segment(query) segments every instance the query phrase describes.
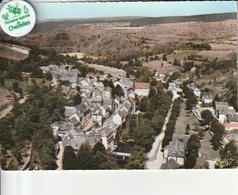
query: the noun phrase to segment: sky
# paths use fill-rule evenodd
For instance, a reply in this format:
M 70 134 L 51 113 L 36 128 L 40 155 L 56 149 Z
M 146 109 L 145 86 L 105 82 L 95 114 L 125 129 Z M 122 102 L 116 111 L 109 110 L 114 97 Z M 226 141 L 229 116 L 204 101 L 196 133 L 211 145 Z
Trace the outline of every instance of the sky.
M 74 3 L 31 3 L 35 10 L 37 16 L 37 20 L 62 19 L 91 18 L 102 17 L 109 17 L 132 16 L 157 17 L 166 16 L 183 16 L 205 14 L 233 12 L 237 12 L 236 1 L 204 1 L 202 2 L 98 2 L 84 3 L 80 2 Z M 0 7 L 2 7 L 3 3 L 1 3 Z

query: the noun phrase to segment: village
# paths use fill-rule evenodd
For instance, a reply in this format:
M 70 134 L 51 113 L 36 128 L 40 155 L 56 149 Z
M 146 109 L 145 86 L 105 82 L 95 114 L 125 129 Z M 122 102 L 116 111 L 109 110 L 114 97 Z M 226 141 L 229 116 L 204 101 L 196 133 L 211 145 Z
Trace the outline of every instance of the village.
M 49 72 L 53 75 L 51 86 L 54 87 L 61 85 L 63 91 L 66 98 L 72 94 L 80 94 L 82 99 L 80 104 L 73 106 L 65 106 L 64 120 L 53 122 L 51 126 L 54 136 L 60 140 L 57 144 L 56 148 L 58 161 L 57 159 L 58 169 L 62 169 L 62 160 L 65 146 L 71 146 L 75 152 L 80 148 L 81 144 L 86 142 L 93 147 L 97 142 L 101 142 L 104 146 L 106 150 L 112 151 L 116 155 L 118 159 L 128 160 L 130 156 L 130 147 L 126 149 L 127 145 L 118 138 L 118 133 L 121 132 L 130 119 L 130 115 L 134 115 L 140 113 L 135 101 L 135 97 L 148 97 L 151 88 L 150 83 L 135 82 L 133 76 L 128 77 L 118 74 L 103 74 L 88 72 L 85 77 L 78 77 L 78 70 L 65 65 L 60 66 L 52 65 L 40 67 L 44 73 Z M 232 106 L 229 106 L 227 102 L 216 102 L 214 107 L 211 105 L 214 100 L 214 94 L 208 93 L 202 94 L 193 82 L 187 85 L 188 89 L 192 91 L 198 101 L 197 105 L 192 108 L 192 112 L 196 119 L 201 122 L 203 120 L 201 114 L 205 110 L 209 110 L 213 115 L 225 128 L 225 133 L 223 137 L 223 144 L 229 143 L 230 139 L 238 141 L 237 132 L 238 134 L 238 114 Z M 160 157 L 160 163 L 156 162 L 158 164 L 154 168 L 178 168 L 184 165 L 186 146 L 186 141 L 178 139 L 173 139 L 165 149 L 163 153 L 157 150 L 157 155 L 161 153 Z M 174 97 L 179 98 L 182 102 L 186 102 L 181 86 L 181 82 L 189 80 L 186 74 L 176 82 L 170 82 L 166 91 L 171 91 Z M 115 87 L 119 86 L 123 91 L 123 95 L 119 96 L 112 96 L 112 90 L 107 81 L 105 86 L 105 80 L 110 81 Z M 165 84 L 165 75 L 155 72 L 154 79 Z M 217 158 L 207 159 L 210 163 L 207 168 L 215 168 L 215 164 L 219 161 L 218 155 Z M 166 121 L 163 128 L 166 132 Z M 209 127 L 205 124 L 204 129 Z M 152 147 L 151 151 L 156 150 Z M 162 142 L 163 138 L 162 136 L 160 141 Z M 212 132 L 208 132 L 210 133 L 212 137 Z M 121 146 L 124 144 L 124 148 Z

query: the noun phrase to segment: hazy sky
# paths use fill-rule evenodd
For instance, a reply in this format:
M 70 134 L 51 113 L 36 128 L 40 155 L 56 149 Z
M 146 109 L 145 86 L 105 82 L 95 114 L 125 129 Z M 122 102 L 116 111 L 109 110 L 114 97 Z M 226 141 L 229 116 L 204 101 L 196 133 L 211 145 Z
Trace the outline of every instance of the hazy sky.
M 37 16 L 37 20 L 57 19 L 70 18 L 83 18 L 106 17 L 129 16 L 145 16 L 149 17 L 170 16 L 180 16 L 193 15 L 204 14 L 217 13 L 232 12 L 236 12 L 236 3 L 231 1 L 226 1 L 221 2 L 217 1 L 206 2 L 201 2 L 120 2 L 86 3 L 80 3 L 82 2 L 74 3 L 32 3 L 33 7 L 35 8 Z

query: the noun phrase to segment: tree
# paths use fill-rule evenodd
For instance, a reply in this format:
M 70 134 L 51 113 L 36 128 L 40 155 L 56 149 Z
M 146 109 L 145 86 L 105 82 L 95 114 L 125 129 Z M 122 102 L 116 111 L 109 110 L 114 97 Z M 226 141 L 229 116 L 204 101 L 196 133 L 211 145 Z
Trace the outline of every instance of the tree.
M 0 76 L 0 86 L 4 87 L 5 85 L 5 80 L 3 76 Z
M 188 122 L 186 126 L 186 130 L 185 134 L 189 134 L 190 128 L 190 126 Z
M 165 54 L 163 54 L 162 59 L 163 61 L 167 61 L 167 55 Z
M 145 120 L 141 120 L 135 130 L 134 135 L 133 133 L 133 138 L 135 142 L 135 143 L 143 148 L 145 148 L 146 151 L 149 151 L 151 148 L 152 144 L 154 140 L 155 132 L 150 126 L 150 121 L 146 119 Z
M 196 164 L 196 154 L 194 153 L 189 154 L 186 158 L 186 159 L 184 163 L 184 167 L 187 169 L 192 169 Z
M 149 99 L 153 98 L 156 94 L 156 89 L 152 88 L 150 88 L 149 95 Z
M 64 148 L 64 152 L 62 161 L 62 165 L 64 170 L 72 170 L 76 169 L 76 155 L 72 147 L 71 146 L 67 146 Z
M 31 122 L 27 116 L 23 115 L 21 115 L 21 116 L 17 118 L 15 122 L 15 126 L 18 137 L 22 140 L 31 140 L 31 135 L 32 137 L 34 127 L 33 127 Z
M 185 61 L 183 65 L 185 70 L 186 71 L 190 71 L 193 66 L 194 68 L 194 61 Z
M 192 134 L 188 140 L 187 142 L 187 146 L 186 159 L 184 165 L 184 167 L 190 169 L 194 167 L 196 163 L 196 158 L 198 157 L 198 153 L 200 146 L 201 148 L 200 140 L 198 136 L 199 135 L 193 134 Z
M 112 154 L 108 154 L 100 151 L 96 151 L 95 155 L 93 157 L 93 169 L 109 170 L 112 169 L 110 170 L 114 169 L 112 170 L 118 169 L 118 167 L 116 163 L 116 159 Z
M 106 150 L 104 146 L 101 142 L 98 142 L 94 145 L 93 149 L 92 149 L 94 154 L 96 154 L 97 151 L 98 153 L 98 151 L 102 153 L 106 154 Z
M 73 98 L 73 105 L 75 106 L 80 104 L 82 100 L 81 95 L 80 94 L 76 94 Z
M 14 92 L 18 92 L 19 85 L 18 82 L 14 81 L 12 84 L 12 87 Z
M 12 119 L 10 117 L 9 119 L 5 117 L 6 118 L 1 119 L 0 126 L 0 145 L 5 149 L 10 149 L 14 144 L 12 132 L 13 127 L 12 123 Z
M 124 92 L 121 86 L 119 85 L 118 85 L 114 88 L 112 88 L 112 96 L 115 97 L 117 96 L 120 97 L 124 96 Z
M 86 170 L 95 169 L 94 163 L 93 152 L 91 146 L 87 143 L 82 143 L 77 153 L 77 166 L 76 164 L 77 169 L 82 170 Z
M 152 85 L 150 86 L 156 86 L 158 84 L 158 80 L 157 82 L 156 79 L 153 78 L 153 79 L 150 84 Z
M 201 118 L 203 119 L 203 123 L 206 125 L 210 124 L 210 123 L 214 118 L 214 117 L 210 111 L 208 110 L 203 110 L 201 113 Z
M 35 130 L 33 137 L 32 135 L 32 146 L 40 162 L 40 168 L 44 170 L 55 170 L 57 167 L 56 160 L 56 156 L 55 149 L 56 141 L 53 136 L 51 128 L 44 125 L 37 125 L 38 128 L 36 132 Z
M 128 169 L 144 169 L 145 167 L 146 159 L 147 159 L 143 150 L 143 148 L 137 145 L 134 145 L 132 149 L 131 154 L 129 158 L 129 160 L 126 165 L 125 168 Z
M 31 122 L 35 123 L 39 122 L 40 118 L 40 113 L 38 112 L 40 112 L 38 108 L 39 107 L 31 106 L 28 111 L 27 114 L 27 115 L 29 118 Z
M 148 108 L 148 106 L 147 97 L 143 97 L 140 102 L 139 105 L 139 110 L 143 112 L 146 112 Z
M 237 168 L 238 166 L 238 150 L 237 145 L 234 140 L 231 140 L 230 142 L 225 145 L 224 150 L 223 148 L 220 152 L 221 158 L 221 162 L 224 162 L 222 163 L 221 164 L 221 168 Z
M 50 72 L 46 72 L 45 77 L 48 81 L 51 81 L 53 77 L 51 73 Z

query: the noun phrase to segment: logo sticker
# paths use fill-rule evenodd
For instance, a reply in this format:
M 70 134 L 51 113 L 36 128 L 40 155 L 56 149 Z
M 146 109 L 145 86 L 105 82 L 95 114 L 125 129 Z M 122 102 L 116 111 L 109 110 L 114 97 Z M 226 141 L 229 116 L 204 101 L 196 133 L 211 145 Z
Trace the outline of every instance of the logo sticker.
M 19 37 L 23 36 L 27 34 L 32 30 L 35 25 L 36 21 L 36 15 L 34 10 L 30 4 L 24 1 L 19 0 L 17 1 L 11 1 L 5 4 L 2 8 L 0 12 L 0 24 L 3 30 L 8 34 L 15 37 Z

